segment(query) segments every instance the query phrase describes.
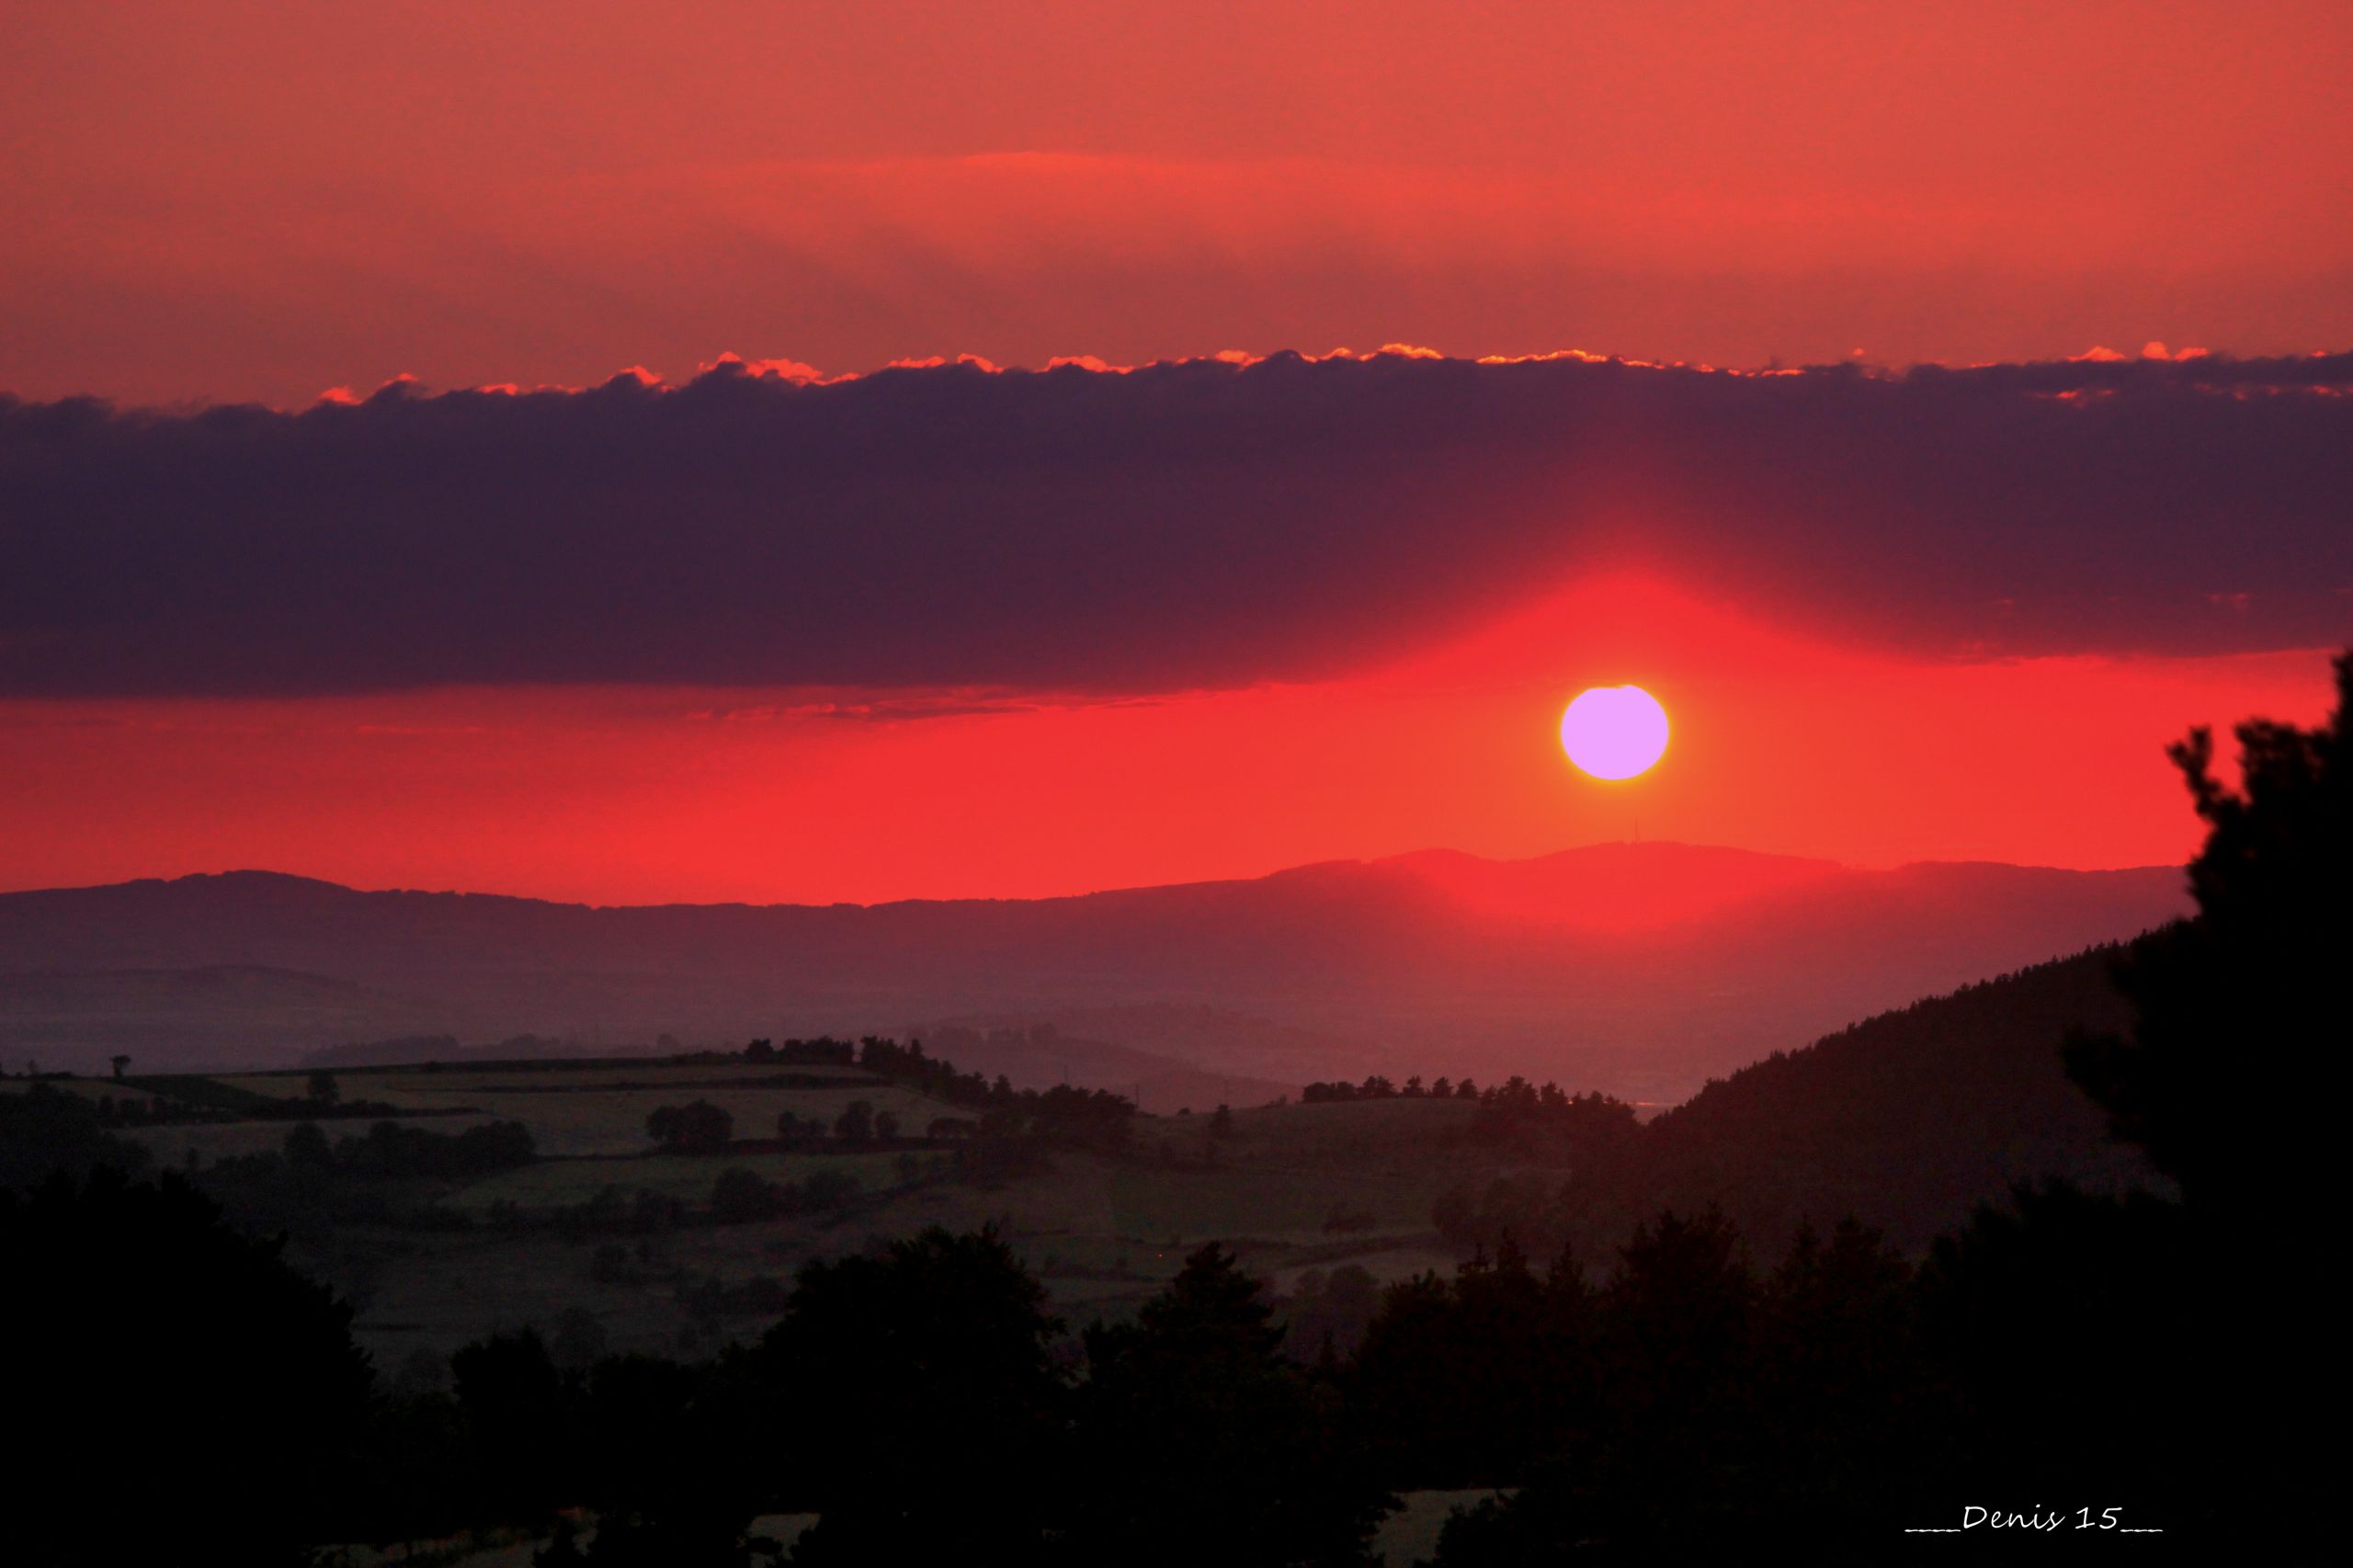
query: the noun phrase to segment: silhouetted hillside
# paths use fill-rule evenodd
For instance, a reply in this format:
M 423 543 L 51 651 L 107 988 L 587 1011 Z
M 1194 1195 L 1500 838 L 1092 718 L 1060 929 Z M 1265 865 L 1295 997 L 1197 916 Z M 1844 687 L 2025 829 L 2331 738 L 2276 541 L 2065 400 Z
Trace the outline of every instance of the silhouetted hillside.
M 1914 1247 L 1961 1223 L 1977 1202 L 2002 1199 L 2012 1184 L 2059 1176 L 2100 1191 L 2157 1180 L 2141 1153 L 2110 1139 L 2101 1112 L 2065 1074 L 2060 1051 L 2071 1029 L 2115 1029 L 2130 1016 L 2109 972 L 2120 949 L 2106 947 L 1971 986 L 1873 1017 L 1799 1051 L 1775 1053 L 1715 1083 L 1645 1128 L 1640 1161 L 1623 1173 L 1623 1199 L 1638 1208 L 1723 1206 L 1751 1237 L 1780 1238 L 1804 1218 L 1824 1230 L 1849 1213 Z

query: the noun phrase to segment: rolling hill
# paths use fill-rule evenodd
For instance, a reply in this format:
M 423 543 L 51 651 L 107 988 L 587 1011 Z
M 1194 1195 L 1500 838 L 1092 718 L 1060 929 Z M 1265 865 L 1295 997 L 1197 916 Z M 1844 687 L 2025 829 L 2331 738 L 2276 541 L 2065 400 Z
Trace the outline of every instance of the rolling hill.
M 291 1047 L 356 1038 L 348 1029 L 295 1040 L 310 1021 L 247 1008 L 239 1047 L 203 1028 L 125 1020 L 99 972 L 268 967 L 351 984 L 398 1020 L 381 1033 L 450 1032 L 477 1041 L 528 1031 L 610 1044 L 895 1029 L 910 1019 L 1210 1006 L 1247 1021 L 1228 1044 L 1199 1028 L 1183 1051 L 1090 1028 L 1089 1037 L 1271 1082 L 1358 1074 L 1395 1060 L 1428 1072 L 1525 1073 L 1645 1099 L 1670 1100 L 1772 1050 L 1930 994 L 2145 929 L 2185 909 L 2181 873 L 2169 867 L 2092 872 L 1980 864 L 1923 864 L 1880 871 L 1693 846 L 1604 845 L 1518 862 L 1442 853 L 1303 867 L 1258 879 L 1127 890 L 1069 898 L 820 906 L 684 905 L 603 908 L 484 894 L 365 891 L 276 873 L 241 872 L 0 895 L 0 976 L 85 977 L 88 1006 L 0 1016 L 0 1049 L 71 1062 L 117 1047 L 192 1064 L 289 1060 Z M 1332 1040 L 1329 1062 L 1296 1051 L 1260 1056 L 1245 1041 L 1272 1030 Z
M 2164 1185 L 2138 1151 L 2110 1139 L 2102 1111 L 2065 1076 L 2059 1050 L 2070 1030 L 2115 1031 L 2128 1027 L 2130 1008 L 2109 978 L 2118 949 L 2107 947 L 2027 969 L 1874 1017 L 1796 1051 L 1777 1052 L 1715 1083 L 1645 1127 L 1636 1159 L 1612 1179 L 1629 1210 L 1722 1205 L 1748 1234 L 1776 1245 L 1802 1219 L 1823 1229 L 1851 1213 L 1912 1249 L 1961 1224 L 1978 1202 L 2000 1200 L 2013 1185 L 2057 1177 L 2098 1190 Z

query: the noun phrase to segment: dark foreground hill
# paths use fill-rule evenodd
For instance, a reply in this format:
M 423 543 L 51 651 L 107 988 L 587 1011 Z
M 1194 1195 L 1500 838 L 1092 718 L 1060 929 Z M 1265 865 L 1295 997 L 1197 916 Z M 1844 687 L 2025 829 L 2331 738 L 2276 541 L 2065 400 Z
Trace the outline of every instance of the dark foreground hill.
M 1614 1199 L 1637 1211 L 1720 1204 L 1751 1237 L 1777 1242 L 1807 1219 L 1823 1231 L 1850 1213 L 1915 1249 L 1964 1221 L 1976 1203 L 2004 1199 L 2012 1185 L 2061 1177 L 2099 1191 L 2161 1183 L 2138 1150 L 2111 1140 L 2103 1112 L 2065 1075 L 2059 1051 L 2069 1031 L 2124 1028 L 2129 1008 L 2109 977 L 2118 949 L 2101 949 L 2031 968 L 1876 1017 L 1796 1051 L 1776 1053 L 1708 1086 L 1643 1130 L 1639 1158 L 1613 1176 Z
M 883 905 L 592 907 L 482 894 L 359 891 L 256 871 L 0 895 L 0 975 L 67 974 L 256 965 L 348 983 L 385 1015 L 381 1035 L 448 1032 L 479 1043 L 529 1031 L 612 1047 L 670 1033 L 689 1043 L 894 1028 L 909 1018 L 1017 1017 L 1168 1005 L 1228 1008 L 1256 1031 L 1309 1030 L 1342 1042 L 1335 1062 L 1261 1062 L 1203 1040 L 1183 1056 L 1217 1071 L 1283 1082 L 1356 1073 L 1386 1056 L 1425 1071 L 1528 1074 L 1654 1101 L 1679 1097 L 1712 1074 L 1913 998 L 2147 928 L 2182 910 L 2181 874 L 2166 868 L 2090 873 L 1993 865 L 1925 864 L 1881 871 L 1677 845 L 1608 845 L 1515 863 L 1448 854 L 1312 866 L 1261 878 L 1029 901 L 914 902 Z M 102 994 L 86 1006 L 0 1017 L 0 1050 L 89 1068 L 118 1048 L 154 1065 L 273 1061 L 367 1034 L 244 1010 L 233 1050 L 202 1030 L 111 1006 Z

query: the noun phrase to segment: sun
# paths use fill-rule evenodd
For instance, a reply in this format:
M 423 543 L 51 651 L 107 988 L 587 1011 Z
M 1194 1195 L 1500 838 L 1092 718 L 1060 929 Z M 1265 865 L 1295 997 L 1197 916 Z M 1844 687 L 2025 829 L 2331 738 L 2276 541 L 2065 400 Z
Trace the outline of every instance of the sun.
M 1626 685 L 1588 688 L 1570 702 L 1561 723 L 1562 744 L 1572 762 L 1586 773 L 1599 779 L 1619 780 L 1639 776 L 1655 765 L 1666 748 L 1669 733 L 1667 716 L 1659 702 L 1641 687 Z

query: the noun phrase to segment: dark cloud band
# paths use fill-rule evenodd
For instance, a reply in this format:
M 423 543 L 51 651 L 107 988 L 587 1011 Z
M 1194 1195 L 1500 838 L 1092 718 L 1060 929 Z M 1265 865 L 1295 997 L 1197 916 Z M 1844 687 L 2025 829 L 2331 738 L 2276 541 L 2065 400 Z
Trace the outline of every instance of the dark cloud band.
M 2216 652 L 2337 642 L 2353 616 L 2353 355 L 1749 374 L 1567 359 L 1487 363 L 1395 356 L 1002 372 L 953 364 L 814 385 L 727 365 L 676 389 L 626 378 L 584 392 L 420 393 L 410 387 L 291 414 L 243 406 L 185 414 L 0 400 L 0 690 L 19 695 L 330 693 L 449 683 L 638 682 L 1144 691 L 1328 674 L 1441 631 L 1583 568 L 1636 562 L 1916 652 Z

